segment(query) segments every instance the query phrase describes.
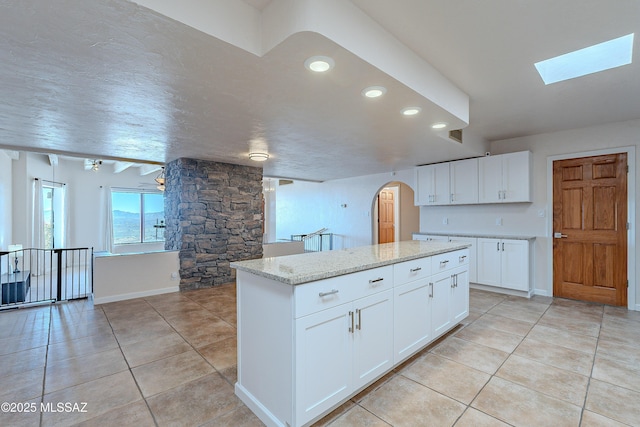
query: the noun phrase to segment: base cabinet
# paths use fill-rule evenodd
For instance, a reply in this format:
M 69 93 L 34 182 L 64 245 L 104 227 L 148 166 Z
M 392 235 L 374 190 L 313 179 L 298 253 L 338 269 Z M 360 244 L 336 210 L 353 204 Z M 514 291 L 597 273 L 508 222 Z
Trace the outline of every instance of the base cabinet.
M 431 319 L 432 315 L 432 284 L 429 279 L 422 279 L 405 284 L 394 289 L 394 362 L 398 363 L 406 359 L 431 341 L 432 333 Z
M 235 393 L 268 426 L 305 426 L 311 424 L 381 377 L 402 361 L 414 354 L 451 328 L 468 314 L 468 283 L 462 284 L 468 277 L 468 249 L 451 252 L 298 285 L 293 287 L 259 276 L 239 271 L 237 278 L 238 306 L 238 380 Z M 447 270 L 433 274 L 434 268 Z
M 478 267 L 478 283 L 487 285 L 500 287 L 522 291 L 529 291 L 530 286 L 529 267 L 530 242 L 526 240 L 496 239 L 479 238 L 477 251 L 478 255 L 478 259 L 477 263 Z
M 349 396 L 353 388 L 353 342 L 352 333 L 347 330 L 351 323 L 351 307 L 338 306 L 296 320 L 296 352 L 298 361 L 295 374 L 297 399 L 296 412 L 296 420 L 309 420 L 322 413 L 326 408 L 338 403 Z

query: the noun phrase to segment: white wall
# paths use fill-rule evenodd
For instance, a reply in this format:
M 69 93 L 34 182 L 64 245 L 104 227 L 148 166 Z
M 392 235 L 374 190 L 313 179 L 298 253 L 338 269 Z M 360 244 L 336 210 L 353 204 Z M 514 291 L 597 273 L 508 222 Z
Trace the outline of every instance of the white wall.
M 159 294 L 179 291 L 179 270 L 178 251 L 163 251 L 154 253 L 104 256 L 96 256 L 94 266 L 94 303 L 98 304 Z
M 12 244 L 12 202 L 12 161 L 9 156 L 4 153 L 4 151 L 0 150 L 0 250 L 6 250 L 8 245 Z
M 67 193 L 69 197 L 69 208 L 70 240 L 67 247 L 93 247 L 95 251 L 104 250 L 104 226 L 106 219 L 105 197 L 109 187 L 138 188 L 143 184 L 153 185 L 156 173 L 140 176 L 138 168 L 129 168 L 118 174 L 113 174 L 113 164 L 103 164 L 98 171 L 84 170 L 83 161 L 60 158 L 57 166 L 52 166 L 47 156 L 36 153 L 21 153 L 19 161 L 13 161 L 13 196 L 12 200 L 13 228 L 13 243 L 21 243 L 27 247 L 31 247 L 32 241 L 31 237 L 32 196 L 34 178 L 66 183 Z M 159 244 L 123 246 L 114 252 L 135 252 L 164 249 L 164 243 Z
M 493 154 L 530 150 L 533 154 L 533 203 L 496 205 L 485 205 L 450 207 L 421 207 L 420 230 L 424 232 L 462 232 L 489 233 L 505 235 L 527 235 L 536 236 L 534 255 L 535 260 L 534 275 L 534 288 L 538 294 L 552 295 L 550 252 L 550 228 L 551 202 L 548 198 L 547 191 L 549 179 L 547 165 L 549 157 L 600 150 L 640 146 L 640 120 L 624 122 L 492 142 L 491 150 Z M 630 277 L 630 284 L 635 283 L 636 306 L 639 310 L 640 281 L 637 270 L 634 276 Z M 635 173 L 638 169 L 638 155 L 635 164 L 630 164 L 631 172 L 630 176 L 635 176 L 635 188 L 639 188 L 640 173 Z M 629 218 L 637 240 L 638 211 L 634 218 Z M 496 218 L 503 218 L 503 226 L 496 226 Z M 631 203 L 635 206 L 636 194 L 631 194 Z M 443 225 L 441 220 L 447 216 L 449 225 Z M 636 255 L 634 266 L 640 262 Z M 537 216 L 541 212 L 545 217 Z M 629 247 L 635 253 L 635 247 Z
M 376 195 L 385 185 L 395 181 L 402 182 L 413 188 L 413 170 L 396 171 L 395 175 L 389 173 L 371 175 L 323 182 L 319 183 L 296 181 L 292 184 L 281 186 L 276 185 L 277 200 L 276 207 L 277 239 L 289 239 L 291 234 L 300 234 L 309 233 L 325 227 L 329 229 L 328 232 L 334 233 L 334 248 L 339 249 L 372 244 L 373 228 L 372 212 Z

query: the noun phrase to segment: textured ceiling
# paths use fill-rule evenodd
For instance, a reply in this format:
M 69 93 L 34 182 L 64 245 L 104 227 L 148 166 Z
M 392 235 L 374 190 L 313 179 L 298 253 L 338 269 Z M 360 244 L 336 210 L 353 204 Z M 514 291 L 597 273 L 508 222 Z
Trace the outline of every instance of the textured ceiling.
M 465 131 L 465 144 L 457 144 L 437 136 L 429 127 L 433 121 L 443 120 L 464 127 L 465 123 L 334 42 L 314 32 L 296 33 L 261 57 L 133 3 L 122 0 L 8 0 L 0 3 L 0 147 L 154 162 L 190 157 L 257 166 L 246 158 L 252 147 L 267 149 L 271 157 L 264 165 L 265 175 L 314 180 L 324 180 L 411 168 L 415 165 L 476 155 L 485 151 L 484 139 L 493 140 L 615 121 L 640 118 L 640 76 L 637 63 L 611 71 L 544 87 L 532 64 L 536 61 L 640 30 L 640 2 L 633 0 L 600 1 L 590 0 L 540 1 L 532 2 L 495 0 L 475 1 L 425 0 L 353 0 L 354 4 L 440 72 L 471 97 L 470 126 Z M 303 68 L 304 59 L 314 54 L 328 54 L 336 60 L 336 67 L 327 75 L 314 75 Z M 365 86 L 382 84 L 389 90 L 382 99 L 368 100 L 359 95 Z M 403 117 L 398 112 L 407 105 L 422 105 L 423 111 L 419 117 Z M 271 1 L 244 0 L 259 12 L 271 8 Z

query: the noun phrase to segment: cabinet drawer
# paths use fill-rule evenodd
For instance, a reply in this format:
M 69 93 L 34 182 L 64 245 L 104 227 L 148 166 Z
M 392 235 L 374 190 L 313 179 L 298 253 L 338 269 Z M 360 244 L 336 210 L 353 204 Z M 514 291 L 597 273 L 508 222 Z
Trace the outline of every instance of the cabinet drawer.
M 294 306 L 295 318 L 297 318 L 358 299 L 393 287 L 393 266 L 386 266 L 317 281 L 295 286 L 294 291 Z
M 432 273 L 434 274 L 464 265 L 469 265 L 469 249 L 463 249 L 457 251 L 440 254 L 432 257 Z
M 415 260 L 407 261 L 393 265 L 394 286 L 398 286 L 412 281 L 427 277 L 431 275 L 431 257 L 426 257 L 424 258 L 420 258 Z

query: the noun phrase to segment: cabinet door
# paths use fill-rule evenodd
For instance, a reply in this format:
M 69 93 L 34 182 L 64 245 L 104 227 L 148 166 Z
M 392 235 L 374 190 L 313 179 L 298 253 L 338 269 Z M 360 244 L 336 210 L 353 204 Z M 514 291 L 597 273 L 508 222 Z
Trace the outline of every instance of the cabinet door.
M 502 252 L 502 286 L 506 288 L 525 291 L 529 291 L 529 242 L 525 240 L 510 240 L 504 239 L 501 246 Z
M 469 312 L 469 273 L 468 266 L 460 267 L 453 271 L 453 284 L 450 302 L 452 322 L 454 324 L 458 323 L 468 316 Z
M 430 165 L 417 167 L 415 170 L 415 180 L 416 190 L 414 196 L 414 203 L 416 206 L 433 204 L 433 200 L 435 196 L 435 169 Z
M 431 320 L 432 324 L 432 339 L 435 338 L 445 332 L 451 326 L 450 305 L 450 301 L 452 278 L 450 271 L 434 275 L 431 280 L 432 286 L 432 295 L 431 310 L 432 316 Z
M 502 201 L 502 156 L 488 156 L 477 159 L 480 161 L 478 165 L 479 171 L 478 180 L 479 198 L 479 203 L 498 203 Z
M 531 152 L 525 151 L 502 155 L 503 161 L 503 202 L 528 202 L 532 201 L 531 182 Z
M 440 164 L 431 165 L 434 170 L 434 192 L 435 196 L 432 205 L 446 205 L 450 204 L 450 167 L 449 163 L 442 163 Z
M 353 339 L 352 334 L 349 330 L 352 324 L 351 303 L 331 308 L 297 319 L 295 323 L 296 333 L 296 367 L 295 376 L 297 401 L 295 410 L 296 416 L 296 424 L 302 424 L 312 419 L 350 395 L 353 390 L 352 380 L 353 376 L 352 360 L 353 354 Z
M 428 277 L 405 284 L 394 289 L 394 363 L 398 363 L 412 354 L 431 340 L 431 287 Z
M 353 302 L 355 320 L 353 364 L 354 368 L 354 388 L 358 388 L 371 381 L 393 367 L 393 289 L 385 291 L 357 300 Z
M 477 283 L 494 286 L 501 286 L 501 241 L 498 239 L 478 238 L 477 257 Z
M 478 203 L 478 158 L 470 159 L 452 162 L 449 164 L 450 172 L 450 204 L 471 204 Z
M 466 243 L 472 245 L 468 248 L 469 252 L 469 282 L 476 283 L 478 282 L 477 275 L 477 257 L 478 259 L 477 250 L 478 238 L 454 237 L 450 237 L 449 242 L 455 242 Z

